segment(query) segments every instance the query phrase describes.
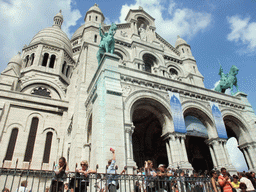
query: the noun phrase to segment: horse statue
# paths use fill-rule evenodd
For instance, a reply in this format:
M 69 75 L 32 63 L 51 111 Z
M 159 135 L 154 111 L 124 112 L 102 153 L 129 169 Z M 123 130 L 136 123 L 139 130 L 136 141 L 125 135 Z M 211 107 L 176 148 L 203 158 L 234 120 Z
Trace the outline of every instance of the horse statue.
M 236 93 L 233 93 L 233 84 L 236 87 L 237 91 L 238 92 L 239 92 L 238 88 L 236 75 L 238 74 L 239 69 L 234 65 L 233 64 L 228 74 L 224 74 L 223 71 L 222 66 L 220 66 L 219 74 L 221 78 L 219 82 L 215 88 L 214 90 L 218 92 L 226 93 L 225 92 L 225 90 L 229 88 L 231 89 L 231 94 L 233 95 Z
M 108 32 L 109 33 L 102 34 L 101 27 L 101 23 L 99 26 L 99 31 L 101 38 L 100 44 L 99 45 L 99 49 L 97 53 L 97 56 L 98 64 L 100 64 L 100 62 L 104 54 L 105 53 L 109 53 L 113 54 L 114 53 L 115 43 L 114 35 L 115 35 L 117 28 L 116 24 L 112 23 L 112 24 Z

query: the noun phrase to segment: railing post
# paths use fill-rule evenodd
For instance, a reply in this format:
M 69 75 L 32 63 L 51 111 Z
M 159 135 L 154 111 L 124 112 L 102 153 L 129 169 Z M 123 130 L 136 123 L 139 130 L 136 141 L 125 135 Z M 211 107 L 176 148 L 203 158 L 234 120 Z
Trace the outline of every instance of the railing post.
M 12 181 L 10 191 L 12 191 L 13 184 L 15 175 L 17 171 L 18 159 L 18 157 L 16 161 L 15 169 Z

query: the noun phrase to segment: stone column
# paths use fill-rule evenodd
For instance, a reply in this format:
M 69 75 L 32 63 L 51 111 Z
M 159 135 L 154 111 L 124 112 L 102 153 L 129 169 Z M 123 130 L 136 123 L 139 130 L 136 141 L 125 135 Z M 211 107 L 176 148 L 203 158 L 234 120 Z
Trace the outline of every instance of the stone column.
M 169 145 L 169 141 L 166 141 L 166 148 L 168 159 L 169 165 L 172 165 L 173 163 L 172 157 L 171 154 L 171 150 Z
M 182 153 L 184 161 L 188 162 L 187 154 L 184 139 L 185 141 L 185 135 L 183 136 L 181 136 L 181 141 Z
M 43 46 L 41 43 L 39 46 L 38 44 L 38 46 L 35 53 L 34 64 L 32 65 L 39 66 L 41 65 L 40 61 L 42 57 L 43 58 L 42 54 Z
M 136 167 L 136 164 L 133 158 L 133 152 L 132 139 L 132 135 L 134 131 L 135 128 L 132 123 L 126 123 L 125 125 L 125 129 L 126 145 L 126 156 L 127 154 L 126 159 L 127 157 L 126 162 L 127 170 L 128 174 L 132 174 L 133 172 L 133 167 Z
M 224 141 L 222 140 L 221 140 L 217 143 L 219 143 L 220 148 L 223 155 L 223 160 L 225 163 L 225 165 L 228 165 L 229 164 L 227 155 L 224 150 L 224 146 L 222 145 L 224 145 Z
M 132 149 L 132 135 L 134 131 L 134 127 L 135 128 L 132 124 L 125 124 L 126 140 L 126 146 L 127 156 L 127 160 L 133 160 Z
M 256 160 L 255 155 L 255 151 L 253 147 L 254 146 L 249 145 L 251 146 L 248 146 L 248 154 L 251 160 L 252 166 L 251 170 L 252 168 L 255 169 L 256 167 L 256 162 L 255 164 Z
M 228 153 L 226 145 L 227 143 L 227 141 L 224 141 L 223 144 L 223 148 L 226 155 L 226 158 L 229 165 L 232 165 L 232 163 L 230 159 L 230 157 Z
M 208 141 L 208 144 L 212 146 L 213 157 L 214 156 L 215 158 L 214 159 L 216 160 L 216 164 L 218 167 L 219 169 L 223 163 L 221 162 L 220 151 L 218 143 L 215 138 L 214 140 L 213 138 L 213 140 Z
M 137 36 L 138 34 L 137 22 L 134 22 L 134 32 Z
M 246 147 L 242 149 L 242 150 L 244 154 L 250 170 L 252 168 L 252 164 L 251 160 L 247 151 L 247 148 Z
M 170 153 L 172 161 L 171 167 L 172 166 L 174 166 L 174 162 L 179 161 L 179 156 L 176 155 L 176 152 L 178 151 L 174 150 L 178 147 L 176 146 L 174 140 L 175 142 L 175 137 L 172 135 L 171 134 L 168 138 L 169 147 L 170 149 Z
M 209 146 L 209 148 L 211 155 L 213 161 L 214 167 L 218 167 L 218 164 L 217 163 L 215 154 L 211 145 L 207 145 Z
M 51 57 L 50 53 L 47 61 L 46 68 L 50 68 L 49 67 Z
M 184 139 L 185 139 L 185 134 L 173 133 L 169 134 L 167 138 L 169 138 L 168 139 L 170 151 L 169 165 L 173 167 L 175 167 L 179 166 L 183 168 L 191 170 L 193 169 L 191 165 L 188 161 L 188 159 L 186 151 Z

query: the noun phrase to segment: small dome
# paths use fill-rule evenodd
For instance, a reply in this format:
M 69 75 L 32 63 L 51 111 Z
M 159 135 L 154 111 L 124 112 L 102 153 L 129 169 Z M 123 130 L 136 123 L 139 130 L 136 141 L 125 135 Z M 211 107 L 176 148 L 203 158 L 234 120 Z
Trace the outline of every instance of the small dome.
M 56 14 L 55 17 L 61 17 L 63 19 L 62 11 L 60 9 L 59 13 Z
M 95 11 L 101 13 L 102 13 L 101 9 L 97 6 L 99 5 L 95 3 L 94 6 L 91 7 L 88 11 L 88 12 L 91 11 Z
M 85 24 L 82 25 L 76 30 L 72 36 L 71 41 L 72 41 L 76 38 L 80 36 L 82 36 L 83 31 L 85 26 Z
M 177 39 L 175 45 L 176 49 L 179 45 L 186 44 L 188 43 L 183 39 L 179 37 L 181 36 L 177 36 Z
M 29 45 L 35 44 L 40 42 L 44 42 L 48 44 L 62 48 L 64 48 L 71 56 L 72 54 L 72 49 L 70 41 L 66 34 L 58 27 L 49 27 L 42 30 L 35 35 L 31 41 Z
M 18 54 L 12 57 L 10 61 L 8 62 L 11 63 L 15 63 L 19 65 L 23 64 L 22 63 L 22 59 L 19 51 Z

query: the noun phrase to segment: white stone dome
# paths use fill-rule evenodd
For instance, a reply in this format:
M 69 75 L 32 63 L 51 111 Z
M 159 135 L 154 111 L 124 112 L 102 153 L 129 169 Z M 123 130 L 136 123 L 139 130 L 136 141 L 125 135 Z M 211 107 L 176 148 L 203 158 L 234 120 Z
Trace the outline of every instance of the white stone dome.
M 82 36 L 83 31 L 85 26 L 85 24 L 82 25 L 76 30 L 72 36 L 71 41 L 72 41 L 78 37 Z
M 9 62 L 10 63 L 15 63 L 19 65 L 23 64 L 22 63 L 22 59 L 20 53 L 20 51 L 17 55 L 13 56 Z
M 102 14 L 102 11 L 101 10 L 95 2 L 94 6 L 91 7 L 88 11 L 88 12 L 93 11 L 94 11 L 98 12 Z
M 179 45 L 186 44 L 188 43 L 183 39 L 179 37 L 181 36 L 178 36 L 175 44 L 176 49 Z
M 35 35 L 31 41 L 29 45 L 32 45 L 38 43 L 44 43 L 58 47 L 63 48 L 71 55 L 72 55 L 72 49 L 70 41 L 68 37 L 59 27 L 56 27 L 52 26 L 54 27 L 49 27 L 42 30 Z
M 63 16 L 60 9 L 60 12 L 55 15 L 55 17 L 61 17 L 63 20 Z

